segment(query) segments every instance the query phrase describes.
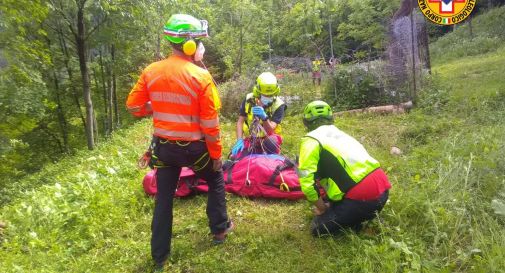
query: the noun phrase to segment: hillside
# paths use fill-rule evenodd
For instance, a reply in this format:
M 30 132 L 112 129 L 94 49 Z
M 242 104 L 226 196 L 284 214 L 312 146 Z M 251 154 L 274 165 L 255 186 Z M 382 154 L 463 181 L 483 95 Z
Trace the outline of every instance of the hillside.
M 434 72 L 421 96 L 418 108 L 408 114 L 395 116 L 362 115 L 335 119 L 336 126 L 359 139 L 387 171 L 393 185 L 389 201 L 379 219 L 369 223 L 363 233 L 318 239 L 312 238 L 308 227 L 312 216 L 308 202 L 253 200 L 228 195 L 229 212 L 237 224 L 236 230 L 222 247 L 210 244 L 205 213 L 206 196 L 175 200 L 173 249 L 168 272 L 443 272 L 502 272 L 505 267 L 505 219 L 495 205 L 505 203 L 505 168 L 503 164 L 505 149 L 505 78 L 502 71 L 505 63 L 505 47 L 462 58 L 447 58 L 442 62 L 435 62 Z M 136 169 L 136 161 L 149 141 L 150 120 L 142 120 L 132 127 L 116 133 L 110 141 L 91 152 L 83 152 L 46 167 L 40 172 L 19 182 L 0 210 L 0 221 L 7 225 L 0 229 L 0 267 L 3 272 L 147 272 L 151 267 L 149 247 L 150 228 L 153 200 L 145 196 L 141 187 L 141 180 L 146 171 Z M 298 140 L 304 133 L 299 115 L 291 115 L 283 124 L 287 153 L 296 154 Z M 234 140 L 233 121 L 223 123 L 223 139 L 228 151 Z M 307 79 L 293 78 L 292 89 L 307 87 Z M 390 146 L 398 146 L 404 154 L 396 157 L 389 154 Z

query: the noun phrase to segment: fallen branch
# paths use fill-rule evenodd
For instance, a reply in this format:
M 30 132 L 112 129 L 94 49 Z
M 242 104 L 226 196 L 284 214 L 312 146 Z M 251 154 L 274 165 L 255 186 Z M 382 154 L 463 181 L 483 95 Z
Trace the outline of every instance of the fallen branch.
M 392 105 L 378 106 L 359 109 L 355 109 L 351 110 L 338 112 L 334 113 L 334 116 L 341 116 L 349 114 L 367 113 L 388 114 L 396 114 L 405 113 L 405 112 L 413 107 L 413 105 L 412 101 L 407 101 L 409 102 L 402 103 L 398 105 Z

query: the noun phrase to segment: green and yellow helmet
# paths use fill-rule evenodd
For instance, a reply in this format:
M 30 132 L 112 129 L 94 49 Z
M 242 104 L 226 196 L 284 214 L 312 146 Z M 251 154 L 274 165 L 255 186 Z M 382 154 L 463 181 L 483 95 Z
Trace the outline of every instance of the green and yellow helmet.
M 277 78 L 270 72 L 263 72 L 263 73 L 259 75 L 257 79 L 256 84 L 253 89 L 253 96 L 256 97 L 260 97 L 260 95 L 269 96 L 269 97 L 273 96 L 277 96 L 280 92 L 280 88 L 277 82 Z
M 197 38 L 208 37 L 208 25 L 207 21 L 203 20 L 199 20 L 194 17 L 190 15 L 182 14 L 173 14 L 168 20 L 164 26 L 164 30 L 165 38 L 170 42 L 176 44 L 180 44 L 190 38 Z
M 304 108 L 303 113 L 303 121 L 305 125 L 309 124 L 316 120 L 320 119 L 324 119 L 329 121 L 333 121 L 333 115 L 331 107 L 325 102 L 323 101 L 318 101 L 320 100 L 311 102 Z

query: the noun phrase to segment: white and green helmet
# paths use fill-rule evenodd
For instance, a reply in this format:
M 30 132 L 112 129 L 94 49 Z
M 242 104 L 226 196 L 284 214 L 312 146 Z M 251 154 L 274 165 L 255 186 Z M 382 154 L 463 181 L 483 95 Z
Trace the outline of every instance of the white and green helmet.
M 194 17 L 190 15 L 182 14 L 173 14 L 168 20 L 164 26 L 164 30 L 165 38 L 172 43 L 176 44 L 180 44 L 189 38 L 199 38 L 208 37 L 208 24 L 206 20 L 199 20 Z

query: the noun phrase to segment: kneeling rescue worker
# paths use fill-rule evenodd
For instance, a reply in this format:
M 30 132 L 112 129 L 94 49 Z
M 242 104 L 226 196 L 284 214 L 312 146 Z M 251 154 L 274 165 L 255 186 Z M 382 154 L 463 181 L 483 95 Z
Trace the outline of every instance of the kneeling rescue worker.
M 240 107 L 238 120 L 236 126 L 236 132 L 237 140 L 232 149 L 232 157 L 239 157 L 250 153 L 259 154 L 278 154 L 282 143 L 281 130 L 281 122 L 284 117 L 287 106 L 278 96 L 280 92 L 280 88 L 277 82 L 277 78 L 271 72 L 264 72 L 258 76 L 252 93 L 247 94 Z
M 388 193 L 391 186 L 386 175 L 380 167 L 379 162 L 370 156 L 362 145 L 356 140 L 333 125 L 332 111 L 329 105 L 322 101 L 313 101 L 306 106 L 303 113 L 303 122 L 309 132 L 301 140 L 299 160 L 299 168 L 300 186 L 307 199 L 315 205 L 314 214 L 316 215 L 312 222 L 311 231 L 314 236 L 326 234 L 337 234 L 345 228 L 350 228 L 357 231 L 361 229 L 364 221 L 373 219 L 383 208 L 388 198 Z M 322 198 L 316 184 L 317 180 L 325 190 L 329 203 Z
M 201 178 L 207 181 L 209 188 L 207 207 L 206 211 L 208 216 L 210 229 L 216 243 L 223 242 L 227 234 L 234 226 L 228 217 L 225 196 L 224 182 L 221 170 L 222 162 L 221 157 L 222 149 L 218 116 L 220 102 L 216 88 L 208 71 L 197 66 L 195 62 L 202 60 L 204 48 L 200 38 L 208 37 L 207 22 L 198 20 L 190 15 L 176 14 L 171 16 L 164 27 L 165 38 L 170 42 L 173 52 L 167 59 L 152 63 L 143 71 L 138 81 L 128 96 L 127 107 L 134 116 L 145 116 L 150 114 L 148 107 L 152 107 L 154 127 L 154 143 L 153 156 L 156 160 L 157 193 L 152 223 L 151 253 L 157 268 L 162 270 L 170 254 L 171 244 L 173 212 L 173 199 L 182 166 L 188 166 Z

